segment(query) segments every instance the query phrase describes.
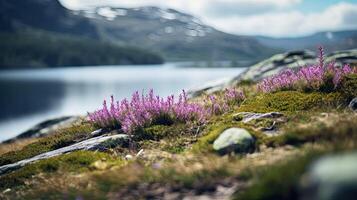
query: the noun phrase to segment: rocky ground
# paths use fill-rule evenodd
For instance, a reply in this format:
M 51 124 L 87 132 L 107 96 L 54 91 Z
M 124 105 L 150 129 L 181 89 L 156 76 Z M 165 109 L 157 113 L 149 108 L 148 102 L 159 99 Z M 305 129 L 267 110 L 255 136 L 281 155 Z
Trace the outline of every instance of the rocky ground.
M 341 89 L 330 93 L 318 92 L 284 91 L 265 93 L 258 92 L 254 81 L 238 81 L 231 84 L 244 90 L 247 97 L 243 102 L 224 114 L 211 117 L 205 124 L 198 126 L 180 123 L 169 125 L 155 125 L 142 129 L 133 136 L 124 134 L 119 130 L 98 129 L 88 122 L 85 117 L 60 118 L 39 125 L 25 134 L 0 145 L 0 199 L 239 199 L 319 199 L 323 200 L 340 199 L 354 199 L 357 194 L 357 111 L 357 76 L 351 76 Z M 208 91 L 199 91 L 191 101 L 201 101 Z M 218 95 L 222 92 L 218 89 L 214 93 Z

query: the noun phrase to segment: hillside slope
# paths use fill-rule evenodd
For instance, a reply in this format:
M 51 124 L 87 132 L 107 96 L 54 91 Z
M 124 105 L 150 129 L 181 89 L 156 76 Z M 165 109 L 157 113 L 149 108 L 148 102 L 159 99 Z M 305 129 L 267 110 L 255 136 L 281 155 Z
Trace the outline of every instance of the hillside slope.
M 257 37 L 257 40 L 263 44 L 272 47 L 287 50 L 295 50 L 306 49 L 315 50 L 318 45 L 323 45 L 332 52 L 333 51 L 352 49 L 357 48 L 357 30 L 350 30 L 348 31 L 338 31 L 332 32 L 334 31 L 322 32 L 316 33 L 308 36 L 292 38 L 281 38 L 261 37 Z
M 75 15 L 69 10 L 63 7 L 58 1 L 46 0 L 26 0 L 20 1 L 0 0 L 0 68 L 34 67 L 76 66 L 89 65 L 109 65 L 132 64 L 158 64 L 163 62 L 163 59 L 158 55 L 145 50 L 122 45 L 110 44 L 107 42 L 99 40 L 97 29 L 87 18 Z
M 238 36 L 225 33 L 205 24 L 195 17 L 172 9 L 163 9 L 156 7 L 123 8 L 100 7 L 89 10 L 82 10 L 76 14 L 87 17 L 97 26 L 101 39 L 121 44 L 128 44 L 153 49 L 160 53 L 170 60 L 237 60 L 241 59 L 258 60 L 273 54 L 276 50 L 262 45 L 252 37 Z

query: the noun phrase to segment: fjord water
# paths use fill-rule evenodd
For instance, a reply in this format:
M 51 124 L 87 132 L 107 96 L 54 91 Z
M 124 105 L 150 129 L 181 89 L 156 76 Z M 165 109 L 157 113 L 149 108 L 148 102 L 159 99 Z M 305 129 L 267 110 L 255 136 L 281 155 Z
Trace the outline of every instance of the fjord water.
M 147 91 L 152 87 L 156 94 L 165 96 L 178 93 L 183 89 L 188 89 L 202 86 L 208 82 L 232 78 L 244 71 L 244 68 L 203 68 L 179 67 L 180 63 L 167 63 L 162 65 L 128 66 L 107 66 L 85 67 L 72 67 L 48 69 L 38 69 L 14 70 L 0 71 L 0 141 L 13 137 L 40 122 L 49 119 L 64 116 L 85 114 L 98 108 L 102 105 L 103 99 L 109 99 L 110 95 L 114 95 L 116 99 L 120 99 L 131 96 L 134 91 Z

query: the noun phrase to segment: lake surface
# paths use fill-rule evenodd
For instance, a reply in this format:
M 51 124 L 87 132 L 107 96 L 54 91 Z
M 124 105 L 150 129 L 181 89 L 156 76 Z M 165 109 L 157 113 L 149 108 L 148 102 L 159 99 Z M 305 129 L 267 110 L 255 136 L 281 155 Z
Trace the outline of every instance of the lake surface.
M 114 95 L 116 99 L 120 99 L 131 96 L 134 91 L 147 91 L 153 87 L 156 94 L 165 96 L 178 93 L 183 89 L 188 89 L 198 87 L 208 82 L 231 78 L 241 73 L 245 68 L 201 68 L 179 67 L 180 63 L 168 63 L 161 65 L 139 66 L 109 66 L 87 67 L 78 67 L 47 69 L 15 70 L 0 71 L 0 142 L 15 136 L 42 121 L 52 118 L 64 116 L 85 114 L 89 111 L 93 111 L 101 106 L 104 99 L 109 99 L 110 95 Z

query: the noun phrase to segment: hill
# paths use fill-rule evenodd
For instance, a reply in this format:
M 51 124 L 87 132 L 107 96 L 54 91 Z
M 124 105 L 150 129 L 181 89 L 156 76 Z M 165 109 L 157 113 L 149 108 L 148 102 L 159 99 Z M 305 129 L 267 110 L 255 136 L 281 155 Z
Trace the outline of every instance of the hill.
M 308 36 L 291 38 L 278 38 L 264 37 L 260 36 L 256 37 L 258 41 L 265 45 L 275 48 L 287 50 L 297 50 L 304 49 L 315 50 L 318 45 L 323 45 L 331 52 L 341 50 L 352 49 L 357 48 L 357 30 L 351 30 L 347 31 L 338 31 L 332 32 L 334 31 L 322 32 L 316 33 Z
M 132 64 L 158 64 L 163 62 L 161 56 L 139 48 L 130 47 L 126 45 L 109 44 L 109 42 L 99 40 L 98 34 L 95 26 L 85 17 L 77 16 L 62 6 L 58 1 L 38 0 L 10 1 L 8 0 L 0 0 L 0 45 L 1 49 L 0 58 L 0 68 L 34 67 L 76 66 L 89 65 L 109 65 Z

